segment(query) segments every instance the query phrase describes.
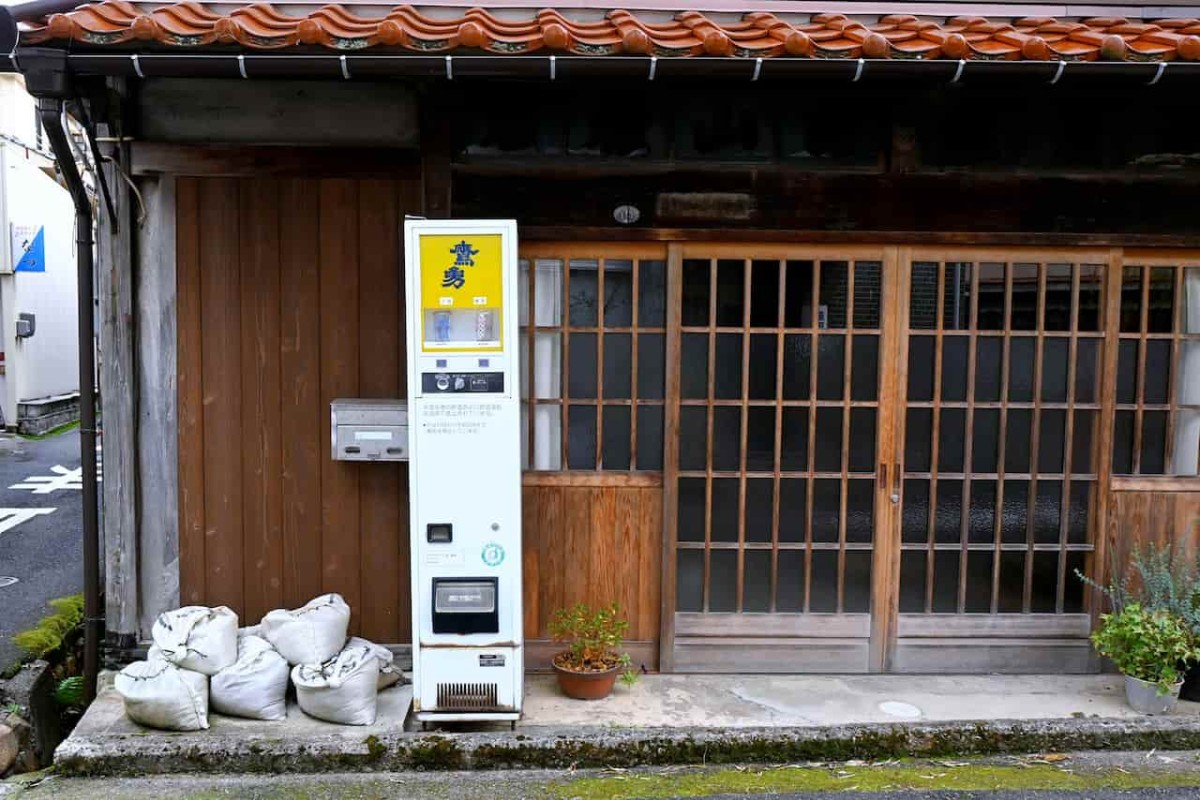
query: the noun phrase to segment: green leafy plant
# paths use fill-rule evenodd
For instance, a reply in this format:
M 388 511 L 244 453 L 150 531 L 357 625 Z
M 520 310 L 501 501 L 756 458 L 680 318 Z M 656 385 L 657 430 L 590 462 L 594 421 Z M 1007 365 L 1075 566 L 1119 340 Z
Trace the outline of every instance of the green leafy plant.
M 555 642 L 566 643 L 569 647 L 554 657 L 554 663 L 563 669 L 576 672 L 601 672 L 616 668 L 623 668 L 621 679 L 626 686 L 637 682 L 638 674 L 631 666 L 631 658 L 621 649 L 629 624 L 622 615 L 618 603 L 594 610 L 583 602 L 573 606 L 557 610 L 550 623 L 549 629 Z
M 42 618 L 35 627 L 17 634 L 13 638 L 14 644 L 36 658 L 43 658 L 61 647 L 68 636 L 82 623 L 84 615 L 84 607 L 82 594 L 53 599 L 49 603 L 55 613 Z
M 1144 608 L 1140 603 L 1132 602 L 1112 614 L 1102 615 L 1100 628 L 1093 633 L 1091 639 L 1098 653 L 1113 661 L 1122 674 L 1156 684 L 1160 694 L 1165 694 L 1183 678 L 1183 674 L 1189 664 L 1200 661 L 1200 652 L 1194 634 L 1184 621 L 1163 609 L 1151 610 Z
M 0 708 L 6 715 L 21 716 L 23 713 L 23 709 L 21 705 L 15 702 L 9 702 Z
M 56 685 L 54 696 L 57 703 L 63 708 L 83 708 L 84 680 L 82 676 L 70 676 L 59 681 Z
M 1191 629 L 1200 633 L 1200 561 L 1184 557 L 1170 546 L 1150 543 L 1135 546 L 1130 554 L 1129 565 L 1119 577 L 1120 565 L 1114 561 L 1111 572 L 1114 576 L 1105 587 L 1076 569 L 1076 575 L 1086 584 L 1102 593 L 1108 599 L 1115 612 L 1134 602 L 1151 611 L 1164 610 L 1184 620 Z

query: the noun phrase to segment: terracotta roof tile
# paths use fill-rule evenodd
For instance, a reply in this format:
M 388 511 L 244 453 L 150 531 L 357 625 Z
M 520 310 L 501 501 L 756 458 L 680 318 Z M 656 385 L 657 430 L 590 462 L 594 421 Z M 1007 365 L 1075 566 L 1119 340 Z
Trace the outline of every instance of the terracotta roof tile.
M 719 22 L 697 11 L 680 11 L 669 22 L 653 22 L 627 10 L 610 10 L 601 21 L 578 22 L 555 10 L 545 8 L 522 19 L 502 18 L 479 8 L 463 9 L 454 19 L 431 19 L 410 6 L 396 6 L 383 17 L 361 17 L 338 5 L 326 5 L 302 16 L 291 16 L 266 3 L 252 3 L 221 14 L 191 0 L 154 7 L 136 5 L 125 0 L 101 0 L 22 28 L 23 44 L 71 41 L 100 46 L 163 45 L 177 49 L 219 45 L 268 50 L 308 45 L 344 51 L 378 48 L 429 54 L 462 50 L 501 54 L 526 54 L 544 50 L 560 54 L 690 56 L 1016 60 L 1137 61 L 1200 60 L 1200 19 L 1170 19 L 1148 24 L 1119 17 L 1067 20 L 1039 16 L 1003 21 L 969 15 L 936 21 L 903 14 L 884 15 L 869 25 L 840 14 L 816 14 L 802 22 L 786 21 L 768 12 L 747 13 L 737 22 Z

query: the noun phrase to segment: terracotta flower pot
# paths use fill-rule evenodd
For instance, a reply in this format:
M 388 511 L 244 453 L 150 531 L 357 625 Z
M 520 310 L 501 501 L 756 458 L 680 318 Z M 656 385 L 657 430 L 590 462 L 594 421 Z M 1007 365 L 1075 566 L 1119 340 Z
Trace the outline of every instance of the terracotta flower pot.
M 621 667 L 617 666 L 604 671 L 596 672 L 580 672 L 568 670 L 553 664 L 560 688 L 568 697 L 583 700 L 598 700 L 609 696 L 612 692 L 616 681 L 621 671 Z

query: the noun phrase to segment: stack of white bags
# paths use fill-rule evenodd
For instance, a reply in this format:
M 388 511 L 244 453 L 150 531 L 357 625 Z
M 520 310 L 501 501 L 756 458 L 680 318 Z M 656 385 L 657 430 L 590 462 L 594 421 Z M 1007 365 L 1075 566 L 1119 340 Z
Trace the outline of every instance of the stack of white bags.
M 389 649 L 357 637 L 346 638 L 351 610 L 339 594 L 326 594 L 295 610 L 271 610 L 257 626 L 239 629 L 237 615 L 227 607 L 189 606 L 160 615 L 152 628 L 153 643 L 146 660 L 130 664 L 117 675 L 114 686 L 124 699 L 126 713 L 132 720 L 149 727 L 180 731 L 207 730 L 209 709 L 222 714 L 262 720 L 286 720 L 286 700 L 289 678 L 296 688 L 297 703 L 306 714 L 322 720 L 348 725 L 369 725 L 375 721 L 378 691 L 401 680 Z

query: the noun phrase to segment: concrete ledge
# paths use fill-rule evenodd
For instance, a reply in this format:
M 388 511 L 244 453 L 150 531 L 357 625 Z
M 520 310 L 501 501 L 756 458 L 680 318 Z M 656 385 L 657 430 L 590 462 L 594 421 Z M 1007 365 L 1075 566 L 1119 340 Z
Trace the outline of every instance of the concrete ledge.
M 608 767 L 685 764 L 775 763 L 1084 750 L 1179 750 L 1200 748 L 1200 717 L 1192 714 L 1163 717 L 1042 719 L 1038 720 L 794 725 L 747 727 L 619 727 L 611 725 L 522 725 L 518 730 L 407 732 L 404 724 L 411 686 L 382 692 L 379 722 L 370 727 L 343 727 L 310 720 L 292 705 L 286 723 L 266 723 L 211 716 L 212 729 L 199 733 L 150 732 L 126 720 L 120 698 L 109 689 L 101 695 L 71 737 L 59 747 L 54 761 L 61 774 L 95 776 L 183 773 L 307 773 L 345 771 L 467 770 Z
M 17 419 L 17 429 L 20 434 L 30 436 L 41 435 L 60 426 L 79 419 L 79 395 L 75 393 L 18 402 Z
M 779 763 L 1089 750 L 1200 748 L 1200 704 L 1183 702 L 1172 716 L 1153 718 L 1137 715 L 1125 704 L 1120 676 L 1066 676 L 730 675 L 645 675 L 633 688 L 621 687 L 607 701 L 583 702 L 564 698 L 552 676 L 526 675 L 524 718 L 514 733 L 506 726 L 456 726 L 426 734 L 405 729 L 411 686 L 382 691 L 377 723 L 368 727 L 344 727 L 312 720 L 292 705 L 287 722 L 257 722 L 210 715 L 211 730 L 198 733 L 165 733 L 144 729 L 125 718 L 121 698 L 107 687 L 55 755 L 58 768 L 71 775 L 125 775 L 200 772 L 294 773 L 344 771 L 477 770 L 733 763 Z
M 1200 748 L 1200 727 L 1195 721 L 1164 718 L 1141 722 L 1061 720 L 1027 723 L 944 723 L 920 725 L 865 725 L 786 729 L 707 729 L 693 732 L 676 729 L 600 730 L 530 729 L 515 733 L 447 733 L 325 734 L 301 740 L 254 736 L 209 738 L 202 735 L 135 736 L 102 744 L 74 737 L 57 750 L 56 763 L 60 775 L 99 776 L 182 773 L 305 773 L 347 771 L 465 770 L 618 767 L 681 764 L 782 763 L 855 759 L 874 760 L 899 757 L 931 757 L 1082 750 L 1171 750 Z

